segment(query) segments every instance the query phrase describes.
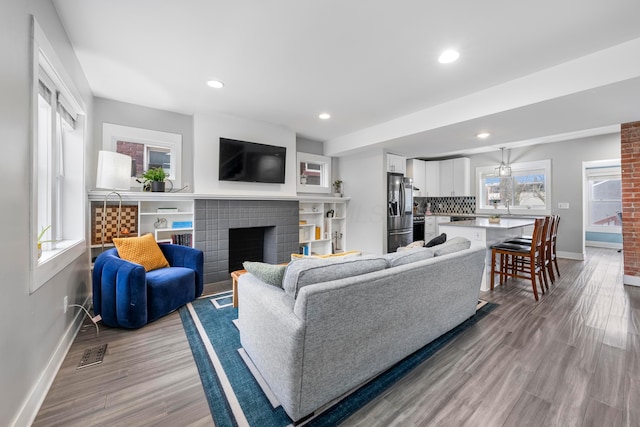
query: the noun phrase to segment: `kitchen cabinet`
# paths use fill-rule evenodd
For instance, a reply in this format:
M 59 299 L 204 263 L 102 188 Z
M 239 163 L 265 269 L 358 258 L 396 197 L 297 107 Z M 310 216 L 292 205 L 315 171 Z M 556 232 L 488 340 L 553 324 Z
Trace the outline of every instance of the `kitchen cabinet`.
M 424 237 L 424 242 L 428 242 L 437 236 L 437 231 L 436 216 L 425 216 Z
M 406 159 L 404 156 L 394 155 L 396 154 L 387 153 L 386 157 L 387 161 L 387 172 L 398 173 L 406 174 Z
M 439 180 L 440 196 L 470 196 L 470 158 L 456 158 L 454 159 L 444 160 L 439 162 Z
M 440 191 L 440 180 L 439 176 L 440 172 L 440 161 L 426 161 L 425 164 L 425 183 L 424 188 L 422 191 L 422 196 L 427 197 L 437 197 L 442 195 Z
M 406 163 L 406 176 L 413 179 L 414 197 L 422 197 L 426 196 L 425 180 L 426 172 L 426 162 L 422 160 L 416 159 L 409 159 Z

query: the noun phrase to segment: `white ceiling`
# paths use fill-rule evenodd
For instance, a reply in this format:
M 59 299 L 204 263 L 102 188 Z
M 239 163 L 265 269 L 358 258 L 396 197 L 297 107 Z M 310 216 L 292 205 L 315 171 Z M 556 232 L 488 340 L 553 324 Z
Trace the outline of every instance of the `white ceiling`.
M 612 132 L 620 123 L 640 120 L 640 2 L 629 0 L 541 0 L 526 3 L 509 0 L 462 1 L 406 0 L 269 0 L 222 1 L 218 0 L 53 0 L 95 96 L 188 114 L 223 113 L 285 126 L 305 138 L 325 141 L 325 153 L 338 156 L 377 145 L 407 156 L 433 157 L 531 141 L 551 141 L 569 136 Z M 442 50 L 453 47 L 462 53 L 459 61 L 444 66 L 436 61 Z M 224 82 L 225 87 L 217 91 L 204 84 L 213 78 Z M 481 143 L 473 136 L 484 129 L 493 135 Z M 317 117 L 320 112 L 329 112 L 333 118 L 323 122 Z

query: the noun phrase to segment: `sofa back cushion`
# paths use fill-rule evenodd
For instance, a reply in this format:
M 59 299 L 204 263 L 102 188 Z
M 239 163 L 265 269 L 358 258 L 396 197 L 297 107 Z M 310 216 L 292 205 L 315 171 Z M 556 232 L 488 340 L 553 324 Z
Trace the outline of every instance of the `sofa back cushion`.
M 298 294 L 299 289 L 308 285 L 330 281 L 363 274 L 384 269 L 387 267 L 387 262 L 384 258 L 375 256 L 363 256 L 359 257 L 349 257 L 345 259 L 319 259 L 315 258 L 301 259 L 292 262 L 288 265 L 284 275 L 283 284 L 284 290 L 295 298 Z
M 463 237 L 454 237 L 442 244 L 432 247 L 432 250 L 434 250 L 434 256 L 440 256 L 456 252 L 470 248 L 471 241 Z
M 420 247 L 416 248 L 406 249 L 402 251 L 388 253 L 383 255 L 387 262 L 389 267 L 393 267 L 431 258 L 434 256 L 434 252 L 429 248 Z

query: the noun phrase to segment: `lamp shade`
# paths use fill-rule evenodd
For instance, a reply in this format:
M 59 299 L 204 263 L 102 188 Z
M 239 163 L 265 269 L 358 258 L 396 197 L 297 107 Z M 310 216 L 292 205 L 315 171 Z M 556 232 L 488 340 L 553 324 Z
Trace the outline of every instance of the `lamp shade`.
M 96 184 L 97 188 L 113 190 L 129 190 L 130 186 L 131 168 L 132 160 L 130 156 L 110 151 L 99 151 Z

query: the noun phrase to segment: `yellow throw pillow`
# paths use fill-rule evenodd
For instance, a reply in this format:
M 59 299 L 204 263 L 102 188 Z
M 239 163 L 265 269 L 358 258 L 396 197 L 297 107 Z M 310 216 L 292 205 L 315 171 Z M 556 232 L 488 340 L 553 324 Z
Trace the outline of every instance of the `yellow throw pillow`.
M 112 238 L 119 256 L 123 259 L 143 266 L 147 272 L 160 268 L 169 267 L 169 264 L 154 238 L 152 234 L 147 234 L 140 237 L 122 238 Z

